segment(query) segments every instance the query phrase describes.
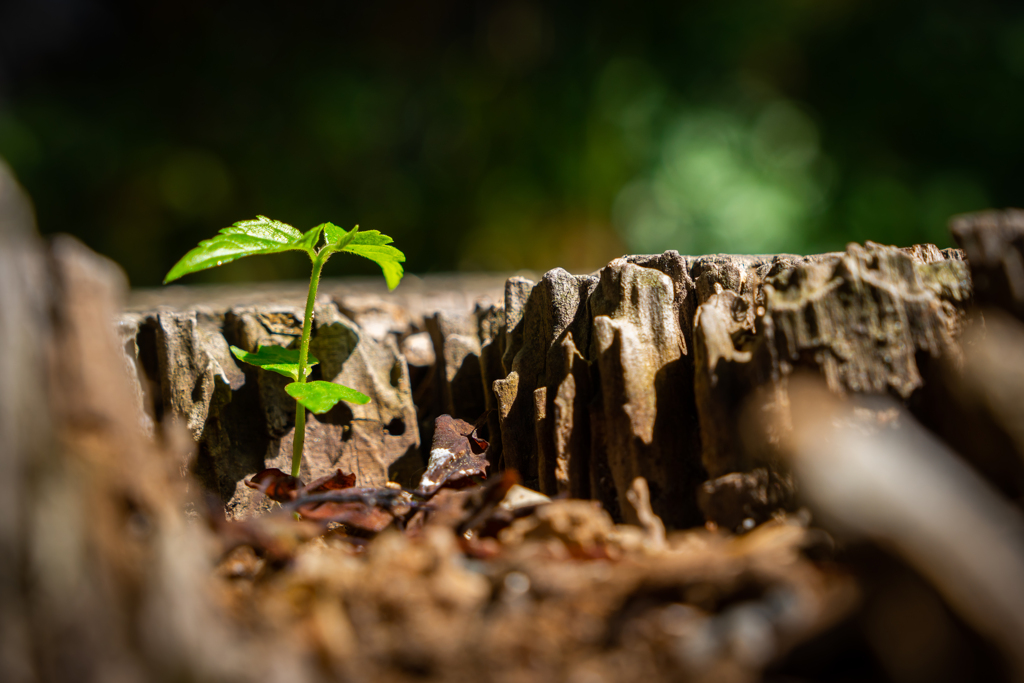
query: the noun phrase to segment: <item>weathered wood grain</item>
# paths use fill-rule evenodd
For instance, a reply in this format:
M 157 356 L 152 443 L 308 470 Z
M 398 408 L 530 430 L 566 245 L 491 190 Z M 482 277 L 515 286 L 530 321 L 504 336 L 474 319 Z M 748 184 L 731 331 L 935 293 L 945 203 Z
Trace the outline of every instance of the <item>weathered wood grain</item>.
M 675 252 L 618 259 L 594 274 L 577 276 L 557 268 L 534 280 L 517 276 L 505 282 L 502 302 L 491 287 L 469 305 L 471 282 L 447 281 L 449 302 L 462 296 L 462 306 L 438 310 L 439 298 L 410 293 L 395 299 L 363 282 L 326 289 L 317 308 L 312 350 L 324 360 L 319 372 L 375 396 L 369 407 L 338 407 L 327 416 L 311 419 L 305 466 L 313 477 L 339 466 L 357 473 L 364 484 L 381 483 L 390 475 L 411 484 L 422 470 L 434 418 L 441 414 L 489 423 L 493 465 L 518 469 L 527 485 L 543 491 L 597 499 L 616 516 L 635 522 L 623 497 L 637 475 L 650 481 L 652 508 L 675 528 L 714 522 L 737 528 L 793 504 L 793 485 L 771 451 L 777 433 L 744 438 L 743 413 L 751 396 L 757 395 L 776 416 L 773 429 L 786 428 L 787 378 L 798 371 L 821 374 L 834 393 L 890 394 L 920 404 L 925 385 L 920 364 L 960 356 L 956 340 L 971 293 L 969 272 L 960 252 L 927 245 L 899 249 L 868 242 L 834 254 L 688 257 Z M 245 304 L 232 304 L 226 291 L 216 292 L 216 305 L 176 303 L 176 309 L 131 310 L 141 357 L 156 356 L 149 380 L 160 388 L 158 413 L 180 414 L 201 446 L 195 469 L 223 497 L 232 513 L 242 515 L 256 503 L 240 479 L 264 467 L 285 465 L 295 411 L 276 374 L 237 366 L 227 345 L 293 344 L 299 332 L 299 290 L 293 286 L 275 297 L 269 289 Z M 715 502 L 722 494 L 737 503 Z

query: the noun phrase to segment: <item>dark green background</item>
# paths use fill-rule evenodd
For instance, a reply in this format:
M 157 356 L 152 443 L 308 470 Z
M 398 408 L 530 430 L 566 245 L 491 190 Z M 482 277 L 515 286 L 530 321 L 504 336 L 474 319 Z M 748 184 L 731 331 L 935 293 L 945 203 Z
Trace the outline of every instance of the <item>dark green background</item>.
M 763 0 L 704 2 L 471 3 L 465 2 L 303 3 L 301 11 L 266 2 L 24 0 L 0 7 L 0 150 L 34 199 L 42 232 L 68 231 L 123 264 L 135 286 L 154 285 L 187 249 L 222 226 L 261 213 L 305 229 L 326 220 L 390 233 L 408 256 L 407 271 L 546 269 L 558 265 L 583 273 L 624 252 L 808 252 L 842 248 L 850 240 L 908 244 L 926 240 L 949 246 L 944 224 L 951 213 L 1024 203 L 1024 2 Z M 196 276 L 191 281 L 305 276 L 302 258 L 254 258 Z M 372 272 L 372 264 L 338 257 L 327 274 Z

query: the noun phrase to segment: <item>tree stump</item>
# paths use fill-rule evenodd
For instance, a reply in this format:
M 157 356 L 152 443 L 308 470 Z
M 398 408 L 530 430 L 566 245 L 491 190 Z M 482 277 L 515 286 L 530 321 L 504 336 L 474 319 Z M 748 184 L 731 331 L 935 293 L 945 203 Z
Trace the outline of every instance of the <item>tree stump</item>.
M 574 275 L 557 268 L 536 279 L 511 277 L 500 294 L 497 281 L 421 280 L 392 296 L 367 281 L 326 283 L 318 299 L 311 349 L 323 361 L 316 371 L 372 396 L 368 406 L 342 406 L 311 420 L 303 474 L 316 478 L 340 466 L 368 486 L 393 478 L 412 486 L 425 465 L 433 418 L 444 413 L 472 422 L 486 416 L 491 430 L 493 466 L 518 469 L 526 485 L 544 493 L 598 499 L 616 519 L 637 522 L 624 496 L 638 475 L 650 482 L 652 508 L 673 529 L 713 522 L 735 530 L 794 505 L 792 482 L 772 451 L 770 433 L 742 444 L 744 407 L 751 396 L 771 397 L 765 409 L 777 408 L 785 425 L 787 378 L 802 371 L 820 374 L 834 393 L 890 394 L 916 407 L 932 403 L 924 376 L 942 359 L 959 362 L 958 338 L 971 292 L 968 268 L 961 252 L 924 245 L 901 249 L 870 243 L 838 253 L 809 256 L 682 256 L 675 252 L 618 259 L 592 275 Z M 240 303 L 241 290 L 186 288 L 168 297 L 174 307 L 152 307 L 158 292 L 143 293 L 122 321 L 127 343 L 137 348 L 138 375 L 153 417 L 180 415 L 200 446 L 195 470 L 205 484 L 218 491 L 233 516 L 256 511 L 259 496 L 241 484 L 243 477 L 270 466 L 287 469 L 295 409 L 277 375 L 237 364 L 227 350 L 230 343 L 251 351 L 259 344 L 293 345 L 299 333 L 301 288 L 293 285 Z M 441 296 L 459 303 L 438 311 Z

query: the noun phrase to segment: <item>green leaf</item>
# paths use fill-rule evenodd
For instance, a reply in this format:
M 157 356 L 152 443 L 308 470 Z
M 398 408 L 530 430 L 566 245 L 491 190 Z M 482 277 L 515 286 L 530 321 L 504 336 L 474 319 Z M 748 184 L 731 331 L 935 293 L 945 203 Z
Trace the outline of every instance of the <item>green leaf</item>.
M 165 284 L 188 274 L 221 265 L 251 255 L 277 253 L 290 250 L 304 251 L 314 256 L 313 248 L 319 236 L 322 225 L 313 229 L 304 235 L 291 226 L 262 216 L 252 220 L 241 221 L 221 230 L 213 238 L 200 242 L 198 246 L 187 253 L 171 270 L 164 279 Z
M 298 381 L 299 355 L 299 349 L 288 349 L 278 346 L 261 346 L 257 346 L 257 351 L 252 353 L 235 346 L 230 347 L 232 353 L 240 361 L 275 372 L 290 378 L 294 381 Z M 311 373 L 311 367 L 320 361 L 309 354 L 307 358 L 306 377 Z
M 360 255 L 373 261 L 381 267 L 389 289 L 394 289 L 402 279 L 404 272 L 401 263 L 405 261 L 405 256 L 399 249 L 390 246 L 360 245 L 350 244 L 341 251 Z
M 376 230 L 371 230 L 367 231 L 359 231 L 354 237 L 351 244 L 362 245 L 386 245 L 393 242 L 392 238 L 383 234 Z
M 340 251 L 357 254 L 373 261 L 381 267 L 389 289 L 394 289 L 399 283 L 404 273 L 401 263 L 405 261 L 405 255 L 398 249 L 389 245 L 393 239 L 374 230 L 357 233 L 350 243 Z
M 331 223 L 326 223 L 322 226 L 325 232 L 328 248 L 336 245 L 347 235 L 352 231 L 346 231 L 342 228 Z M 359 226 L 357 225 L 352 230 L 357 231 Z
M 316 253 L 317 244 L 324 226 L 323 224 L 322 224 L 311 229 L 302 235 L 302 238 L 298 244 L 301 248 L 311 254 L 311 255 Z
M 370 398 L 358 391 L 342 385 L 324 381 L 314 381 L 303 383 L 295 382 L 284 387 L 287 393 L 312 412 L 318 414 L 326 413 L 340 401 L 344 401 L 361 405 L 369 402 Z
M 341 252 L 353 253 L 372 260 L 381 267 L 389 289 L 394 289 L 399 283 L 404 273 L 401 263 L 405 261 L 405 255 L 395 247 L 389 246 L 394 239 L 375 230 L 359 231 L 359 225 L 355 226 L 352 231 L 347 232 L 335 225 L 329 223 L 323 225 L 327 238 L 327 244 L 324 248 L 328 253 Z

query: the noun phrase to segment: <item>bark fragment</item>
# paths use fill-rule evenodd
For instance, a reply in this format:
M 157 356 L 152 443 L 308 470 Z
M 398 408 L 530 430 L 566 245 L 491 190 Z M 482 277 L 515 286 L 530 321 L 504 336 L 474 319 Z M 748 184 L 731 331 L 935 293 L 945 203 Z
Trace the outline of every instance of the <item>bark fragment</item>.
M 596 281 L 590 276 L 574 276 L 561 269 L 550 270 L 537 284 L 523 278 L 511 278 L 506 287 L 506 341 L 502 362 L 506 376 L 494 382 L 493 389 L 496 396 L 501 434 L 501 451 L 504 465 L 518 470 L 523 475 L 524 485 L 550 493 L 556 492 L 556 457 L 547 436 L 553 433 L 554 410 L 551 406 L 563 377 L 555 376 L 554 364 L 560 365 L 556 344 L 571 333 L 578 344 L 587 341 L 586 300 Z M 539 450 L 536 437 L 538 433 L 543 435 L 545 447 Z M 576 400 L 587 401 L 589 397 L 580 397 Z
M 845 252 L 800 259 L 778 259 L 747 271 L 745 296 L 715 284 L 715 291 L 699 309 L 695 326 L 697 371 L 696 388 L 700 410 L 705 466 L 713 478 L 766 466 L 785 479 L 772 445 L 791 424 L 788 414 L 788 378 L 796 372 L 820 374 L 834 393 L 891 394 L 905 400 L 925 390 L 919 363 L 960 358 L 957 341 L 970 291 L 967 269 L 956 252 L 943 253 L 929 245 L 903 250 L 868 242 L 864 247 L 852 243 Z M 762 510 L 753 520 L 762 520 L 767 488 L 708 485 L 703 489 L 703 510 L 709 519 L 734 526 L 738 513 L 730 514 L 728 522 L 716 511 L 728 506 L 713 500 L 716 495 L 735 496 L 738 490 L 750 491 L 737 509 Z M 745 406 L 752 398 L 774 418 L 763 423 L 771 430 L 743 440 L 742 418 Z M 775 508 L 792 506 L 786 486 L 772 488 Z
M 931 388 L 915 411 L 930 429 L 939 435 L 1002 492 L 1019 503 L 1024 503 L 1024 324 L 1006 312 L 991 308 L 975 310 L 963 334 L 963 352 L 961 362 L 944 362 L 931 374 Z
M 950 224 L 950 229 L 954 238 L 963 250 L 970 265 L 976 299 L 980 305 L 1002 308 L 1024 322 L 1024 209 L 1008 209 L 1001 211 L 988 211 L 954 217 Z

